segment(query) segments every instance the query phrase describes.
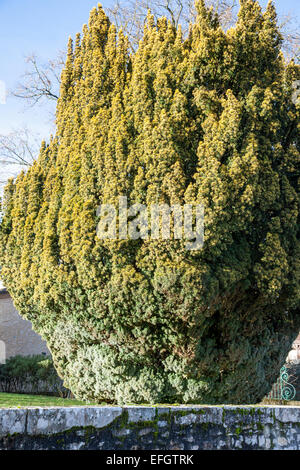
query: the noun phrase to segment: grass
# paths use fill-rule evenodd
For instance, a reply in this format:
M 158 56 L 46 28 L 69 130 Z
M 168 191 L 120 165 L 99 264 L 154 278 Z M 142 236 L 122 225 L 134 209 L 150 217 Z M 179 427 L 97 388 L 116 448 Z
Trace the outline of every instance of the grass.
M 57 397 L 49 396 L 17 394 L 0 393 L 0 408 L 10 408 L 17 407 L 21 408 L 32 407 L 60 407 L 97 405 L 94 403 L 83 402 L 75 399 L 66 399 Z M 286 401 L 264 400 L 260 403 L 253 406 L 280 405 L 300 406 L 300 401 Z M 169 405 L 163 404 L 157 404 L 155 405 L 149 405 L 154 407 L 165 406 L 182 406 L 179 404 L 173 404 Z M 98 405 L 100 406 L 104 406 L 108 404 L 103 402 Z M 150 406 L 146 404 L 141 404 L 138 406 Z M 224 405 L 216 405 L 220 407 Z M 201 405 L 204 406 L 211 406 L 209 405 Z M 234 404 L 230 405 L 234 407 Z
M 51 396 L 30 395 L 22 394 L 16 394 L 0 393 L 0 408 L 25 407 L 44 407 L 55 406 L 59 407 L 66 406 L 87 406 L 88 404 L 84 402 L 74 399 L 67 399 Z

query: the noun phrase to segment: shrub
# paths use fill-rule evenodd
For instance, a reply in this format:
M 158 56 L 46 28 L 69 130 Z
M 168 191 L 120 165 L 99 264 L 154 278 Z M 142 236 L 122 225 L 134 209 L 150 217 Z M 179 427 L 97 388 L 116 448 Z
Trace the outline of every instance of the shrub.
M 7 185 L 0 239 L 1 275 L 20 312 L 47 341 L 59 375 L 78 398 L 99 401 L 133 402 L 250 403 L 262 400 L 276 378 L 299 328 L 299 136 L 298 131 L 299 107 L 292 98 L 294 81 L 300 78 L 299 66 L 285 61 L 280 51 L 281 40 L 273 4 L 269 3 L 264 14 L 256 1 L 242 1 L 237 24 L 227 31 L 222 31 L 216 15 L 199 0 L 197 4 L 198 16 L 186 39 L 163 18 L 156 22 L 149 13 L 143 39 L 135 52 L 129 55 L 126 38 L 112 26 L 101 8 L 92 10 L 88 26 L 84 26 L 82 36 L 77 35 L 75 45 L 70 39 L 57 111 L 57 134 L 47 145 L 43 142 L 39 157 L 32 167 Z M 118 204 L 119 196 L 127 196 L 129 203 L 203 204 L 205 211 L 205 243 L 201 250 L 187 251 L 183 240 L 124 239 L 120 240 L 103 240 L 96 236 L 98 204 Z
M 10 393 L 20 393 L 43 394 L 62 396 L 68 396 L 68 390 L 64 388 L 61 379 L 59 378 L 55 369 L 51 358 L 40 355 L 34 355 L 32 356 L 17 356 L 9 358 L 5 364 L 0 365 L 0 388 L 1 392 Z

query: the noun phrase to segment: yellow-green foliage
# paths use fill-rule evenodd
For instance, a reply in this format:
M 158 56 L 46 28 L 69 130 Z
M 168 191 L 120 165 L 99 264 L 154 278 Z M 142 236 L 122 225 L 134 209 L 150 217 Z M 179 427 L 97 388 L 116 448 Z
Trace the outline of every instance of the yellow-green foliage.
M 225 32 L 219 25 L 218 18 L 198 0 L 198 16 L 186 39 L 163 18 L 156 23 L 149 12 L 142 40 L 134 53 L 128 53 L 127 39 L 112 25 L 100 6 L 92 10 L 89 22 L 74 43 L 70 40 L 57 111 L 57 134 L 48 144 L 43 143 L 39 158 L 28 171 L 7 186 L 0 240 L 1 275 L 20 312 L 47 341 L 59 373 L 78 398 L 123 402 L 247 403 L 261 400 L 276 377 L 299 327 L 299 106 L 292 101 L 293 82 L 300 78 L 299 66 L 285 61 L 280 51 L 281 37 L 276 24 L 276 15 L 272 2 L 263 13 L 258 2 L 243 0 L 236 26 Z M 120 195 L 128 197 L 128 203 L 202 203 L 205 208 L 205 244 L 201 251 L 186 251 L 182 240 L 100 240 L 96 235 L 98 204 L 117 203 Z

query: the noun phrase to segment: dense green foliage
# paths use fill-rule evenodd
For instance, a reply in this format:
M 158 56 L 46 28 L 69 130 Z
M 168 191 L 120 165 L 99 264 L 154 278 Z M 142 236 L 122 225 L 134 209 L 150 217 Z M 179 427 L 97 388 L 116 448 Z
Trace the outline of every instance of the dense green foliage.
M 6 363 L 0 365 L 0 391 L 8 393 L 24 393 L 24 391 L 35 394 L 39 394 L 43 393 L 61 396 L 61 397 L 66 396 L 70 393 L 62 385 L 61 379 L 59 378 L 55 369 L 51 358 L 40 355 L 36 355 L 32 356 L 15 356 L 7 359 Z
M 112 26 L 101 8 L 92 10 L 88 26 L 84 26 L 82 36 L 77 35 L 75 45 L 70 40 L 57 111 L 57 134 L 48 145 L 43 144 L 38 159 L 29 170 L 7 186 L 0 240 L 1 275 L 20 312 L 47 341 L 59 373 L 78 398 L 127 402 L 253 403 L 263 398 L 275 380 L 299 328 L 299 107 L 292 99 L 294 81 L 300 78 L 299 66 L 285 61 L 280 49 L 282 39 L 277 29 L 275 8 L 270 2 L 265 12 L 252 0 L 242 0 L 237 25 L 225 32 L 219 25 L 218 18 L 199 0 L 197 4 L 198 17 L 186 39 L 163 18 L 156 23 L 149 13 L 142 40 L 136 52 L 129 55 L 126 38 Z M 100 203 L 118 203 L 118 196 L 128 196 L 129 203 L 202 203 L 205 208 L 205 242 L 202 250 L 187 251 L 183 240 L 100 240 L 96 235 L 96 209 Z

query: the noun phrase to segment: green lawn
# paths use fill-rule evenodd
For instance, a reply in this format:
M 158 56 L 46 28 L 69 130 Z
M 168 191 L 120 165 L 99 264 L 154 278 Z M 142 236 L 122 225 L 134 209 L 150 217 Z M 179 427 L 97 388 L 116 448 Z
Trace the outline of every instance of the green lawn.
M 14 394 L 0 393 L 0 408 L 23 407 L 44 407 L 55 406 L 59 407 L 66 406 L 84 406 L 95 405 L 95 403 L 88 403 L 84 402 L 74 399 L 67 399 L 55 397 L 47 396 L 32 395 L 18 394 Z M 265 400 L 261 403 L 254 406 L 277 405 L 281 405 L 300 406 L 300 401 L 293 401 L 289 402 L 283 401 L 277 401 Z M 173 404 L 169 405 L 161 404 L 151 405 L 154 406 L 180 406 L 180 404 Z M 101 406 L 108 405 L 104 402 L 99 405 Z M 150 406 L 145 404 L 139 406 Z M 217 406 L 223 406 L 222 404 Z M 202 405 L 205 406 L 210 406 L 208 405 Z
M 87 403 L 74 399 L 66 399 L 57 397 L 47 396 L 32 395 L 18 394 L 14 394 L 0 393 L 0 408 L 21 407 L 27 407 L 31 406 L 36 407 L 59 406 L 57 407 L 66 406 L 87 406 Z

